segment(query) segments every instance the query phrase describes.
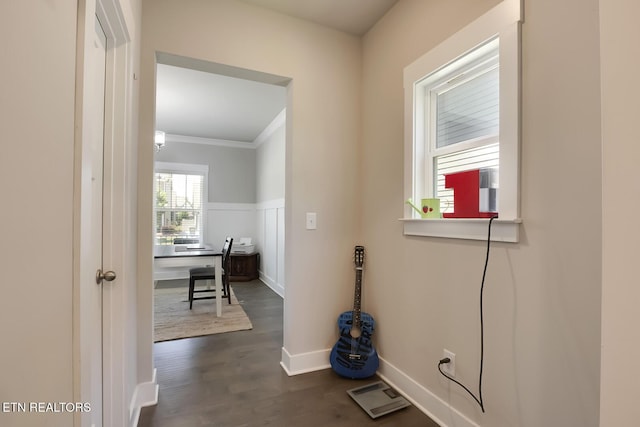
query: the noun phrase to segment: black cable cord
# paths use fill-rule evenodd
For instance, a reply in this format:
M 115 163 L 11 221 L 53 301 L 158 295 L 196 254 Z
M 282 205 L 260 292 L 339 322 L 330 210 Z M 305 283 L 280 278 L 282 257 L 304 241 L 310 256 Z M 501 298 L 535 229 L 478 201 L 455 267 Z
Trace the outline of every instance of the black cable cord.
M 479 405 L 483 413 L 485 412 L 481 394 L 480 393 L 480 398 L 477 398 L 472 391 L 469 390 L 465 385 L 446 374 L 441 368 L 441 364 L 449 363 L 448 357 L 443 359 L 438 362 L 438 369 L 441 374 L 451 381 L 457 384 L 465 390 Z
M 444 358 L 439 361 L 438 365 L 438 369 L 441 374 L 451 381 L 457 384 L 465 390 L 479 405 L 483 413 L 485 412 L 482 391 L 483 366 L 484 364 L 484 327 L 483 304 L 483 298 L 485 279 L 488 265 L 491 241 L 491 228 L 493 220 L 498 217 L 497 215 L 490 218 L 488 227 L 486 256 L 485 260 L 480 291 L 480 333 L 481 337 L 479 381 L 478 387 L 479 391 L 478 397 L 460 382 L 449 376 L 442 370 L 441 365 L 451 362 L 449 358 Z

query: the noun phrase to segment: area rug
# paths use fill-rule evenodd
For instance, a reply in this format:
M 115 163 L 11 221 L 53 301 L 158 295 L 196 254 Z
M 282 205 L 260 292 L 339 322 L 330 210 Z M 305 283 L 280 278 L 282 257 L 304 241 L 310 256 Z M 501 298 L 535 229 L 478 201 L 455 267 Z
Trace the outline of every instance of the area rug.
M 236 331 L 253 329 L 251 322 L 232 291 L 231 305 L 225 298 L 222 302 L 222 315 L 219 319 L 216 315 L 216 303 L 214 299 L 194 301 L 192 310 L 189 309 L 188 294 L 188 288 L 182 287 L 178 288 L 154 289 L 154 341 L 157 342 Z

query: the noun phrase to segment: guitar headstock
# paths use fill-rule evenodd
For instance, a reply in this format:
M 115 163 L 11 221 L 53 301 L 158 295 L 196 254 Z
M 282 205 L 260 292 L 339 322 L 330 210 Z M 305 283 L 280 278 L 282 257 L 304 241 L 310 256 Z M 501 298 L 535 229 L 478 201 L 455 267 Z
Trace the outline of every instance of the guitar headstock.
M 364 258 L 364 247 L 362 246 L 355 246 L 354 257 L 355 266 L 357 267 L 361 267 L 363 266 Z

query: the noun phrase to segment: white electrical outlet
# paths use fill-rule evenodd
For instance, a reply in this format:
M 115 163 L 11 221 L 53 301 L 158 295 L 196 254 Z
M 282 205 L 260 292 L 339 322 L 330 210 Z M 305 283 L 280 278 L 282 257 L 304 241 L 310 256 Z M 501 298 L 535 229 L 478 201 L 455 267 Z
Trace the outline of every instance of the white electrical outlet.
M 441 366 L 442 371 L 452 377 L 455 377 L 455 354 L 452 352 L 444 348 L 443 353 L 443 358 L 449 358 L 451 362 L 447 363 L 443 363 Z

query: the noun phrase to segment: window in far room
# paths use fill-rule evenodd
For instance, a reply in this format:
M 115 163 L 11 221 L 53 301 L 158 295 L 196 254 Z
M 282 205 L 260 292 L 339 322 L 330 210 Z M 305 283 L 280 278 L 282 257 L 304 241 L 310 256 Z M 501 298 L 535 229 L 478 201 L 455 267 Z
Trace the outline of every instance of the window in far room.
M 486 239 L 486 221 L 480 220 L 499 213 L 499 219 L 495 221 L 492 240 L 518 242 L 519 222 L 519 193 L 520 43 L 520 27 L 521 13 L 519 0 L 505 0 L 405 68 L 404 76 L 405 100 L 405 199 L 411 199 L 416 206 L 423 199 L 439 199 L 443 218 L 420 215 L 412 207 L 406 206 L 404 218 L 404 234 L 469 239 Z M 463 203 L 465 198 L 473 198 L 472 203 Z M 467 177 L 473 177 L 474 181 L 466 181 Z
M 208 166 L 165 163 L 157 163 L 154 176 L 154 211 L 155 245 L 169 245 L 175 242 L 190 243 L 201 242 L 204 234 L 203 225 L 203 219 L 205 203 Z

